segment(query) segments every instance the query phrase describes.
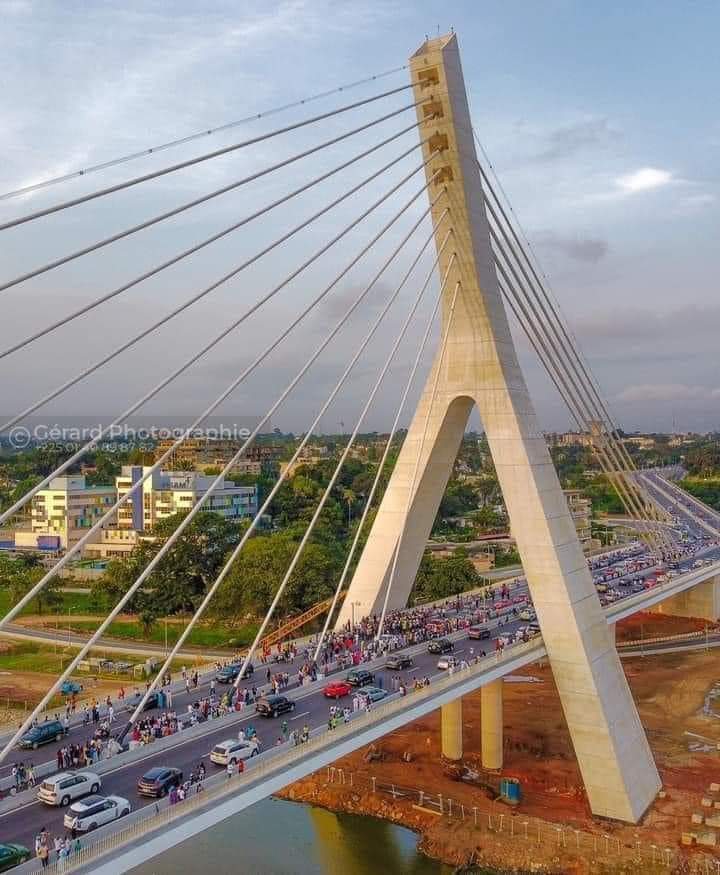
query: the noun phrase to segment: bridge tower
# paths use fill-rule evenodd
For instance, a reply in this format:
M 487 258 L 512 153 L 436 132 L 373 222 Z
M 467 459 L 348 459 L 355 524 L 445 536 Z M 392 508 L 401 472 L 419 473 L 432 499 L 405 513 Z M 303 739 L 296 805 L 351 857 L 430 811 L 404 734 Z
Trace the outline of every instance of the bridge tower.
M 443 339 L 344 603 L 338 624 L 348 621 L 351 605 L 360 603 L 360 614 L 380 614 L 390 579 L 394 577 L 387 605 L 391 609 L 405 606 L 473 405 L 477 404 L 487 436 L 590 803 L 594 814 L 631 822 L 637 822 L 660 789 L 659 776 L 604 617 L 578 538 L 520 369 L 498 285 L 456 35 L 452 34 L 426 41 L 409 60 L 422 131 L 432 131 L 432 142 L 423 145 L 425 158 L 436 155 L 426 168 L 433 192 L 443 185 L 447 193 L 434 208 L 435 220 L 449 206 L 453 240 L 440 255 L 441 273 L 450 270 L 443 303 Z M 437 246 L 447 230 L 447 218 L 436 235 Z

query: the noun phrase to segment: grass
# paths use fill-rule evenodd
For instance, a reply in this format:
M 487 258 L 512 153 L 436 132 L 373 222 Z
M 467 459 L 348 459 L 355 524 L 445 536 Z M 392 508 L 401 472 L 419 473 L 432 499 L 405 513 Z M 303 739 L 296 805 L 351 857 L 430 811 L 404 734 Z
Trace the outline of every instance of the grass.
M 78 648 L 56 647 L 36 644 L 32 642 L 12 642 L 11 650 L 0 653 L 0 671 L 19 671 L 46 673 L 56 676 L 66 668 L 70 660 L 78 653 Z M 129 655 L 114 653 L 107 653 L 108 658 L 115 662 L 123 661 L 133 664 L 143 662 L 136 654 Z M 84 675 L 109 679 L 127 679 L 128 675 L 118 675 L 111 673 L 78 672 L 74 675 L 80 678 Z M 174 660 L 171 668 L 176 671 L 181 668 L 181 660 Z M 102 647 L 92 649 L 92 653 L 96 656 L 103 653 Z
M 202 624 L 194 628 L 186 642 L 190 646 L 220 648 L 224 647 L 233 648 L 241 647 L 251 643 L 257 631 L 257 625 L 248 625 L 237 628 L 231 628 L 221 624 L 214 625 Z M 108 636 L 120 639 L 147 642 L 164 645 L 166 630 L 164 621 L 158 621 L 148 634 L 139 622 L 123 621 L 110 623 L 107 632 Z M 172 645 L 178 640 L 184 629 L 184 623 L 167 622 L 167 644 Z M 77 632 L 86 633 L 93 631 L 99 625 L 93 621 L 69 620 L 70 629 Z M 62 628 L 67 629 L 69 623 L 63 622 Z
M 75 593 L 61 592 L 62 604 L 56 608 L 44 609 L 44 613 L 48 614 L 73 612 L 77 614 L 86 614 L 93 613 L 90 603 L 90 598 L 89 594 L 83 593 Z M 13 607 L 8 590 L 0 587 L 0 615 L 4 615 Z M 36 615 L 37 611 L 35 603 L 32 600 L 29 605 L 21 611 L 21 615 Z

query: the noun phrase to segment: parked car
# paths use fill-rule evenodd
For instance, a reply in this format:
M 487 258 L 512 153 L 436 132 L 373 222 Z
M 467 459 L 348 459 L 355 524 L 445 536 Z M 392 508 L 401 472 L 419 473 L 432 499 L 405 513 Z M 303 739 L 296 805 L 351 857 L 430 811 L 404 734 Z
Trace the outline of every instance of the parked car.
M 67 731 L 63 725 L 59 720 L 53 720 L 42 723 L 37 726 L 32 728 L 21 737 L 18 744 L 19 748 L 36 750 L 41 745 L 55 741 L 61 741 L 67 735 Z
M 491 635 L 491 631 L 487 628 L 482 626 L 472 626 L 468 631 L 468 638 L 474 640 L 481 640 L 490 639 Z
M 256 712 L 266 717 L 276 717 L 282 713 L 291 712 L 295 710 L 295 702 L 282 695 L 268 695 L 259 699 L 256 704 Z
M 235 681 L 239 675 L 242 668 L 242 662 L 238 662 L 236 663 L 231 663 L 225 666 L 218 671 L 215 678 L 218 683 L 229 684 Z M 245 677 L 252 677 L 254 670 L 252 663 L 249 663 L 246 670 Z
M 428 652 L 432 654 L 442 654 L 452 652 L 454 649 L 454 644 L 448 638 L 435 639 L 428 644 Z
M 80 832 L 88 832 L 129 814 L 131 810 L 131 803 L 125 798 L 113 795 L 105 797 L 97 795 L 93 795 L 73 804 L 65 815 L 64 820 L 64 826 L 68 829 Z
M 406 654 L 393 654 L 388 657 L 385 668 L 389 670 L 401 670 L 413 667 L 414 663 L 413 658 Z
M 347 695 L 350 693 L 352 688 L 348 682 L 344 681 L 337 681 L 327 684 L 323 691 L 324 697 L 338 699 Z
M 365 686 L 362 690 L 362 694 L 369 697 L 370 701 L 374 703 L 383 699 L 388 695 L 388 691 L 382 688 L 374 686 Z
M 65 807 L 75 800 L 98 792 L 101 786 L 101 778 L 94 772 L 61 772 L 47 778 L 41 783 L 37 795 L 38 799 L 48 805 Z
M 30 850 L 24 846 L 16 843 L 2 843 L 0 846 L 0 872 L 4 872 L 30 859 L 31 855 Z
M 60 688 L 61 694 L 67 696 L 74 694 L 80 693 L 83 689 L 83 685 L 75 681 L 68 679 L 63 682 Z
M 172 787 L 177 787 L 182 783 L 183 777 L 183 772 L 179 768 L 158 766 L 151 769 L 140 778 L 137 785 L 138 795 L 156 797 L 165 797 Z
M 217 744 L 211 752 L 210 757 L 211 761 L 218 765 L 226 766 L 230 763 L 235 764 L 239 761 L 251 758 L 259 753 L 259 744 L 256 739 L 244 740 L 232 739 L 228 739 Z
M 353 669 L 347 674 L 346 679 L 347 683 L 356 687 L 362 687 L 373 683 L 374 679 L 374 674 L 368 670 L 362 669 Z

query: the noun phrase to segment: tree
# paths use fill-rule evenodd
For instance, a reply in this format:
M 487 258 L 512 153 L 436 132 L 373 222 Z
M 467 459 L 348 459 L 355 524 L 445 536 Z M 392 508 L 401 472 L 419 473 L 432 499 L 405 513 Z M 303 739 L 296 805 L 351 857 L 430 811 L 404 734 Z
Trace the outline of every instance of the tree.
M 45 574 L 45 570 L 37 558 L 33 556 L 24 556 L 14 559 L 4 555 L 0 555 L 0 585 L 8 592 L 10 603 L 14 606 L 32 589 Z M 61 581 L 57 577 L 53 577 L 46 583 L 41 591 L 30 603 L 38 614 L 42 614 L 46 610 L 56 610 L 62 603 L 62 596 L 60 592 Z
M 438 558 L 428 551 L 423 555 L 413 588 L 412 596 L 418 601 L 429 601 L 449 597 L 474 588 L 481 584 L 481 578 L 468 556 L 466 551 L 460 548 L 447 558 Z
M 246 524 L 240 525 L 215 513 L 200 511 L 130 601 L 129 608 L 148 618 L 192 611 L 215 579 L 230 552 L 239 541 Z M 184 518 L 185 514 L 176 514 L 159 522 L 153 531 L 154 540 L 143 540 L 126 559 L 110 561 L 103 577 L 93 588 L 94 597 L 99 601 L 117 602 L 157 554 L 163 545 Z
M 254 537 L 247 542 L 212 602 L 211 611 L 216 616 L 231 617 L 236 621 L 247 615 L 255 617 L 266 613 L 289 567 L 299 544 L 285 532 Z M 330 550 L 320 543 L 307 543 L 289 580 L 276 612 L 276 618 L 297 613 L 330 596 L 334 591 L 339 566 Z

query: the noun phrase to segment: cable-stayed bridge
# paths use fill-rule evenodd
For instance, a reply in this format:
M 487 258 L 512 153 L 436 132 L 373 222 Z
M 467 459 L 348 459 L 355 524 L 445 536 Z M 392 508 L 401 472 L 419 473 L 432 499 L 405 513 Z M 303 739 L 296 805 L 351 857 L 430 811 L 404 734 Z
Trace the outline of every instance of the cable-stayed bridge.
M 317 142 L 231 182 L 0 281 L 2 293 L 90 257 L 100 257 L 118 243 L 247 186 L 268 184 L 288 168 L 297 183 L 259 208 L 66 313 L 44 321 L 0 351 L 0 359 L 42 350 L 42 344 L 139 286 L 242 230 L 249 235 L 264 218 L 272 225 L 269 239 L 166 313 L 58 383 L 0 425 L 6 432 L 105 369 L 237 278 L 244 283 L 260 263 L 273 279 L 254 301 L 242 293 L 240 311 L 139 396 L 0 516 L 6 526 L 51 480 L 67 472 L 146 404 L 163 398 L 171 386 L 226 341 L 252 336 L 257 319 L 280 300 L 292 304 L 274 331 L 152 466 L 138 471 L 130 487 L 0 621 L 0 631 L 127 506 L 142 504 L 144 485 L 201 426 L 290 346 L 303 352 L 300 366 L 274 396 L 250 434 L 19 728 L 1 747 L 0 764 L 164 558 L 236 463 L 331 350 L 342 344 L 346 356 L 329 393 L 313 412 L 287 470 L 291 470 L 321 422 L 369 359 L 373 378 L 339 460 L 247 653 L 234 687 L 239 689 L 358 436 L 399 361 L 405 370 L 390 433 L 314 653 L 316 662 L 332 621 L 345 627 L 356 605 L 361 614 L 377 616 L 379 641 L 389 615 L 404 607 L 472 408 L 477 406 L 488 440 L 543 636 L 434 682 L 415 697 L 390 700 L 333 734 L 318 733 L 305 747 L 269 754 L 234 787 L 214 788 L 186 809 L 137 819 L 141 826 L 93 845 L 57 867 L 119 872 L 157 852 L 163 842 L 181 841 L 199 825 L 223 818 L 300 776 L 426 712 L 443 706 L 443 752 L 455 759 L 462 750 L 461 695 L 480 686 L 483 692 L 483 734 L 490 769 L 502 766 L 502 675 L 545 654 L 552 667 L 591 806 L 596 814 L 636 823 L 654 799 L 661 784 L 593 582 L 518 363 L 508 313 L 525 334 L 578 428 L 591 434 L 595 455 L 656 564 L 683 557 L 669 522 L 678 510 L 717 535 L 701 508 L 680 506 L 676 488 L 635 470 L 618 430 L 488 162 L 479 161 L 455 34 L 424 42 L 408 63 L 410 81 L 216 149 L 29 210 L 27 196 L 213 135 L 212 129 L 2 196 L 20 210 L 0 224 L 6 240 L 39 222 L 56 222 L 154 182 L 281 138 L 321 131 Z M 629 598 L 624 609 L 612 607 L 609 619 L 696 592 L 704 610 L 715 611 L 718 567 L 714 562 Z M 281 474 L 128 719 L 129 730 L 208 607 L 285 480 Z M 381 476 L 432 343 L 436 350 L 398 459 L 381 497 Z M 340 191 L 286 225 L 296 201 L 321 190 L 330 179 Z M 362 146 L 315 176 L 306 160 L 354 143 Z M 323 334 L 305 346 L 299 333 L 320 316 Z M 332 100 L 356 87 L 378 86 L 376 77 L 312 98 Z M 283 266 L 284 245 L 301 256 L 288 273 Z M 362 552 L 358 548 L 372 509 L 377 510 Z M 308 229 L 320 226 L 322 233 L 305 244 Z M 313 290 L 294 298 L 300 280 Z M 326 319 L 329 301 L 337 318 Z M 329 276 L 317 278 L 330 261 Z

